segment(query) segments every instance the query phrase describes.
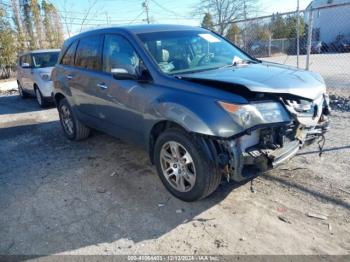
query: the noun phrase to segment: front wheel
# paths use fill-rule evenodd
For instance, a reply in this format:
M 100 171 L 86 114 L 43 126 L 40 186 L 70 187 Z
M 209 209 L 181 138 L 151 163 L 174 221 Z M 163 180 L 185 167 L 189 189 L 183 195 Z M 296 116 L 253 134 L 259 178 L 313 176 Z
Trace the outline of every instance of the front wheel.
M 59 101 L 58 107 L 60 122 L 63 129 L 64 133 L 68 139 L 73 140 L 81 140 L 85 139 L 89 136 L 90 132 L 90 129 L 79 121 L 77 117 L 75 115 L 71 107 L 65 97 Z
M 215 165 L 204 149 L 202 144 L 189 134 L 181 129 L 173 128 L 175 129 L 169 129 L 162 133 L 158 138 L 155 145 L 154 158 L 159 177 L 166 188 L 176 197 L 185 201 L 195 201 L 207 197 L 216 190 L 221 180 L 221 174 L 217 169 Z
M 35 94 L 38 105 L 42 108 L 48 107 L 46 106 L 48 105 L 46 100 L 44 98 L 39 88 L 37 87 L 35 87 Z

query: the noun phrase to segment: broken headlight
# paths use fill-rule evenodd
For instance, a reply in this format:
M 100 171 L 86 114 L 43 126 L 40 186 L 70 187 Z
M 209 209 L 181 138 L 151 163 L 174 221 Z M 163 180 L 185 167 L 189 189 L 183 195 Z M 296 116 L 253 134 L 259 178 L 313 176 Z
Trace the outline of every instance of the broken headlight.
M 235 122 L 245 129 L 250 128 L 257 125 L 264 124 L 284 122 L 289 122 L 290 120 L 289 115 L 285 109 L 280 103 L 276 102 L 266 102 L 250 104 L 241 105 L 237 104 L 233 104 L 219 101 L 219 105 L 226 111 L 231 115 Z

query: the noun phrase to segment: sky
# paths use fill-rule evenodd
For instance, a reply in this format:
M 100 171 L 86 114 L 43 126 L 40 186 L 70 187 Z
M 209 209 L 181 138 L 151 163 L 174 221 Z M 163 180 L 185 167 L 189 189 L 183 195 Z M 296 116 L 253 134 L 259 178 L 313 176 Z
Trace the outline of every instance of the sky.
M 49 0 L 59 9 L 63 22 L 66 31 L 70 31 L 70 35 L 77 33 L 82 29 L 83 30 L 109 24 L 145 23 L 146 15 L 142 4 L 145 0 Z M 193 10 L 200 0 L 149 0 L 149 14 L 151 22 L 160 23 L 171 23 L 191 25 L 196 26 L 200 24 L 201 18 L 193 14 Z M 297 0 L 259 0 L 259 16 L 272 14 L 278 12 L 286 12 L 296 10 L 297 4 Z M 300 0 L 300 9 L 305 9 L 311 0 Z M 84 20 L 84 16 L 91 6 L 92 7 L 86 20 L 83 27 L 80 26 Z

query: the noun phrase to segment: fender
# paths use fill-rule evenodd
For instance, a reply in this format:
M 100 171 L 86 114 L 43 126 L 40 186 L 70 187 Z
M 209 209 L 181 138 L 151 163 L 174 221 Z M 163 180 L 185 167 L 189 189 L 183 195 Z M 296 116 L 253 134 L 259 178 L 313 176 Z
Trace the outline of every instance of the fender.
M 152 102 L 153 111 L 160 121 L 166 120 L 171 121 L 183 127 L 188 132 L 209 136 L 226 138 L 243 131 L 241 127 L 237 125 L 225 110 L 220 107 L 212 97 L 199 96 L 195 94 L 188 94 L 185 96 L 170 96 L 159 98 L 153 103 Z

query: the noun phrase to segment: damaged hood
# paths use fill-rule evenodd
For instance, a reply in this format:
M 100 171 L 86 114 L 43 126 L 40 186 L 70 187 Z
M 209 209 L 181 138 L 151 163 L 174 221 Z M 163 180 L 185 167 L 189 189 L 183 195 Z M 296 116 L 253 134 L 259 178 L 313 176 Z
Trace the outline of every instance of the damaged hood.
M 180 75 L 186 79 L 197 79 L 214 81 L 225 82 L 231 84 L 236 84 L 244 86 L 253 92 L 266 93 L 278 93 L 289 94 L 313 100 L 317 98 L 326 91 L 326 87 L 322 78 L 318 73 L 316 73 L 274 63 L 262 62 L 263 63 L 245 64 L 213 70 Z

